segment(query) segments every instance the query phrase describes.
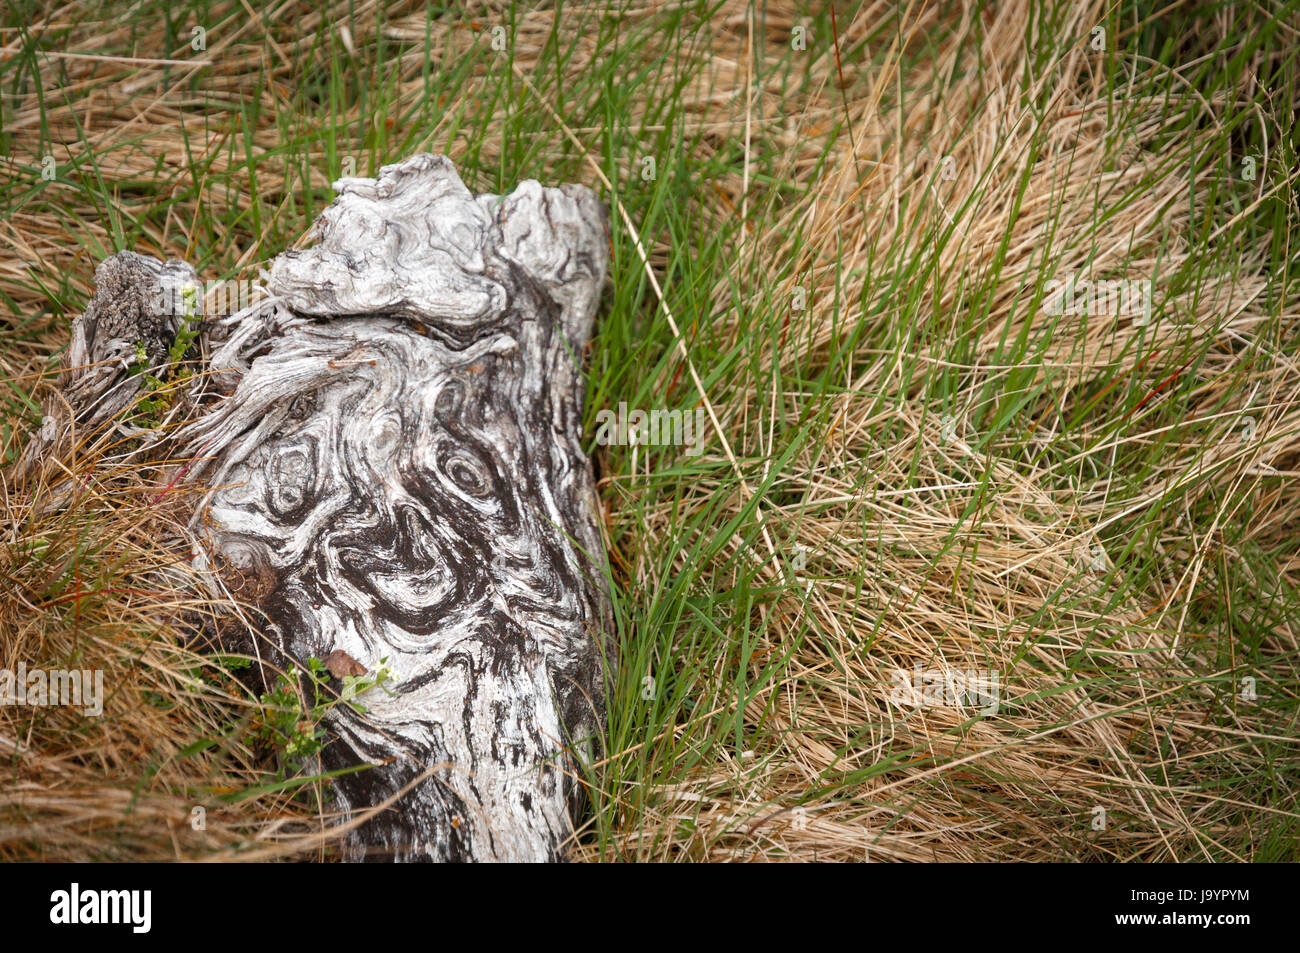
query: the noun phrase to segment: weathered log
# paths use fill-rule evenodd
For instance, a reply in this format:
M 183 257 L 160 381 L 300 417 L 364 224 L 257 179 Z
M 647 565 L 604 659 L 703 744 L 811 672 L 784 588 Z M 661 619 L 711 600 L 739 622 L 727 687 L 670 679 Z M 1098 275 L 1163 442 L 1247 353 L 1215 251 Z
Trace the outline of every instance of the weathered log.
M 147 256 L 122 251 L 100 263 L 95 274 L 96 289 L 86 311 L 73 322 L 71 340 L 63 361 L 55 393 L 45 398 L 42 425 L 27 445 L 16 469 L 17 478 L 26 479 L 42 459 L 66 456 L 77 437 L 95 433 L 107 424 L 124 435 L 141 434 L 142 430 L 118 418 L 137 400 L 145 383 L 144 369 L 154 370 L 165 365 L 184 319 L 185 287 L 198 288 L 197 275 L 189 264 L 175 260 L 164 263 Z M 201 303 L 196 301 L 195 310 L 201 312 Z
M 591 466 L 580 445 L 584 384 L 580 364 L 609 264 L 605 208 L 584 186 L 545 187 L 528 180 L 507 196 L 471 195 L 445 157 L 421 154 L 367 178 L 337 181 L 339 196 L 313 225 L 314 247 L 279 255 L 270 268 L 266 299 L 206 329 L 211 382 L 228 395 L 204 405 L 182 436 L 196 462 L 185 477 L 209 488 L 193 514 L 203 567 L 255 578 L 273 664 L 328 657 L 375 671 L 384 658 L 398 681 L 363 694 L 364 716 L 343 705 L 331 707 L 322 765 L 327 771 L 364 763 L 379 765 L 335 781 L 338 807 L 352 815 L 412 787 L 392 807 L 358 828 L 346 846 L 348 859 L 543 860 L 562 857 L 581 798 L 582 762 L 596 754 L 603 731 L 612 628 Z M 85 315 L 80 333 L 99 341 L 98 303 Z

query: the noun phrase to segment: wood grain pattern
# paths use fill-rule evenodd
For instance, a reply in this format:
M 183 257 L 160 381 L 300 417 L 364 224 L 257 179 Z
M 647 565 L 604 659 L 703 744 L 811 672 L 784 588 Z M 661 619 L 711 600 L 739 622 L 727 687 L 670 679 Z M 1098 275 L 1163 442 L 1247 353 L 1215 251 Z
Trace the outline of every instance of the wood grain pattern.
M 98 264 L 95 276 L 96 288 L 86 311 L 73 322 L 70 345 L 62 360 L 56 391 L 44 397 L 42 425 L 26 446 L 14 473 L 19 480 L 28 478 L 42 460 L 66 457 L 74 445 L 108 426 L 122 436 L 142 435 L 144 431 L 121 418 L 142 392 L 140 353 L 144 354 L 143 367 L 152 370 L 162 367 L 183 320 L 182 288 L 199 285 L 195 271 L 185 262 L 174 260 L 163 263 L 151 257 L 123 251 Z
M 281 254 L 269 269 L 269 298 L 206 329 L 212 382 L 228 395 L 212 404 L 182 435 L 189 452 L 204 458 L 186 477 L 208 486 L 191 525 L 203 543 L 200 565 L 256 575 L 274 663 L 341 653 L 373 672 L 384 657 L 398 678 L 391 696 L 376 688 L 363 694 L 364 717 L 339 706 L 331 710 L 323 769 L 384 762 L 336 781 L 337 806 L 350 813 L 376 805 L 436 767 L 392 808 L 357 829 L 346 850 L 349 860 L 551 860 L 561 857 L 581 795 L 579 763 L 596 755 L 604 723 L 606 674 L 613 668 L 611 621 L 591 466 L 580 445 L 584 384 L 580 366 L 609 264 L 605 209 L 592 193 L 579 185 L 548 189 L 528 180 L 507 196 L 471 195 L 444 156 L 420 155 L 382 170 L 376 179 L 340 179 L 337 200 L 316 220 L 313 247 Z

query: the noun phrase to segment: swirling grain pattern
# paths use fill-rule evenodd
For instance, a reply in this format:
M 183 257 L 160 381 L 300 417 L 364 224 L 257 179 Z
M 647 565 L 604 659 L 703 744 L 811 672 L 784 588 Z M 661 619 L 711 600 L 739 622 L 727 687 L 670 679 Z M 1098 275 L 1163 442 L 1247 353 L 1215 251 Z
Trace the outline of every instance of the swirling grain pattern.
M 507 196 L 471 195 L 444 156 L 420 155 L 382 170 L 376 179 L 340 179 L 337 200 L 316 220 L 314 247 L 282 254 L 269 269 L 269 297 L 231 319 L 211 338 L 213 378 L 232 390 L 186 432 L 190 448 L 207 461 L 190 475 L 210 487 L 191 524 L 209 544 L 204 564 L 232 566 L 272 580 L 262 601 L 272 645 L 298 663 L 341 649 L 372 672 L 385 657 L 398 678 L 391 696 L 378 688 L 364 693 L 365 715 L 332 708 L 323 769 L 380 763 L 335 782 L 339 808 L 350 813 L 379 803 L 434 768 L 389 810 L 357 829 L 346 851 L 351 860 L 547 860 L 560 858 L 580 799 L 579 762 L 595 754 L 603 728 L 606 676 L 612 664 L 611 623 L 591 466 L 580 445 L 584 384 L 579 366 L 609 264 L 604 208 L 584 187 L 545 188 L 529 180 Z

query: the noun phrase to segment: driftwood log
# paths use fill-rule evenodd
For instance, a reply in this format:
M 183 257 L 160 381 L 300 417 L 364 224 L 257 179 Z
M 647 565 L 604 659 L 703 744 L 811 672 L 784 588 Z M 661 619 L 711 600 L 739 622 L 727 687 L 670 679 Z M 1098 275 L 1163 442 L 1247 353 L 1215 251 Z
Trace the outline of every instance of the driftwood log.
M 192 514 L 198 566 L 217 579 L 249 579 L 268 624 L 260 653 L 274 666 L 332 657 L 373 673 L 385 658 L 397 681 L 363 693 L 364 716 L 341 704 L 330 709 L 322 769 L 377 765 L 334 781 L 338 807 L 347 817 L 406 793 L 351 834 L 345 856 L 355 860 L 548 860 L 562 858 L 581 799 L 582 764 L 599 752 L 612 654 L 611 621 L 591 466 L 580 443 L 585 388 L 580 366 L 609 264 L 605 209 L 584 186 L 545 188 L 529 180 L 505 196 L 471 194 L 444 156 L 418 155 L 368 178 L 339 179 L 338 197 L 312 227 L 313 247 L 281 254 L 270 267 L 264 300 L 220 320 L 208 318 L 196 347 L 209 373 L 198 375 L 182 443 L 194 459 L 183 479 L 206 489 Z M 95 298 L 76 326 L 63 392 L 82 428 L 121 412 L 140 386 L 125 368 L 142 341 L 152 363 L 162 359 L 183 318 L 178 287 L 195 277 L 187 265 L 122 253 L 99 266 Z M 48 427 L 48 444 L 68 428 Z

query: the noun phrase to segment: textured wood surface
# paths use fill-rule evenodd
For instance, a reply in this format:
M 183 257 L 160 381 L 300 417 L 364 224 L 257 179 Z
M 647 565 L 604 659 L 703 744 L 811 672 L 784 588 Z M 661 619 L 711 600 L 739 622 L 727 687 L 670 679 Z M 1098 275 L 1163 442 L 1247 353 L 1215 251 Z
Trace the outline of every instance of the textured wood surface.
M 377 804 L 416 782 L 394 807 L 359 828 L 348 843 L 350 860 L 547 860 L 561 857 L 580 798 L 579 763 L 594 756 L 604 726 L 605 673 L 612 664 L 611 623 L 591 466 L 580 445 L 584 388 L 580 365 L 609 263 L 605 210 L 585 187 L 544 188 L 529 180 L 507 196 L 472 195 L 443 156 L 420 155 L 382 170 L 377 179 L 340 179 L 339 196 L 312 227 L 313 246 L 281 255 L 270 268 L 267 299 L 208 328 L 209 390 L 223 392 L 183 434 L 188 451 L 203 458 L 186 477 L 208 487 L 192 523 L 206 568 L 251 579 L 268 619 L 269 662 L 348 656 L 372 673 L 385 657 L 399 681 L 363 694 L 364 717 L 338 705 L 327 719 L 333 739 L 321 755 L 324 770 L 385 762 L 336 782 L 337 807 L 350 813 Z
M 45 396 L 42 425 L 25 448 L 17 469 L 18 478 L 26 478 L 43 458 L 66 456 L 72 445 L 108 425 L 124 437 L 140 433 L 140 429 L 118 418 L 139 397 L 145 379 L 137 372 L 141 351 L 151 369 L 164 365 L 183 318 L 183 287 L 199 285 L 194 269 L 182 261 L 161 262 L 149 257 L 124 251 L 100 263 L 95 273 L 95 291 L 86 311 L 73 322 L 71 341 L 63 359 L 56 394 Z

